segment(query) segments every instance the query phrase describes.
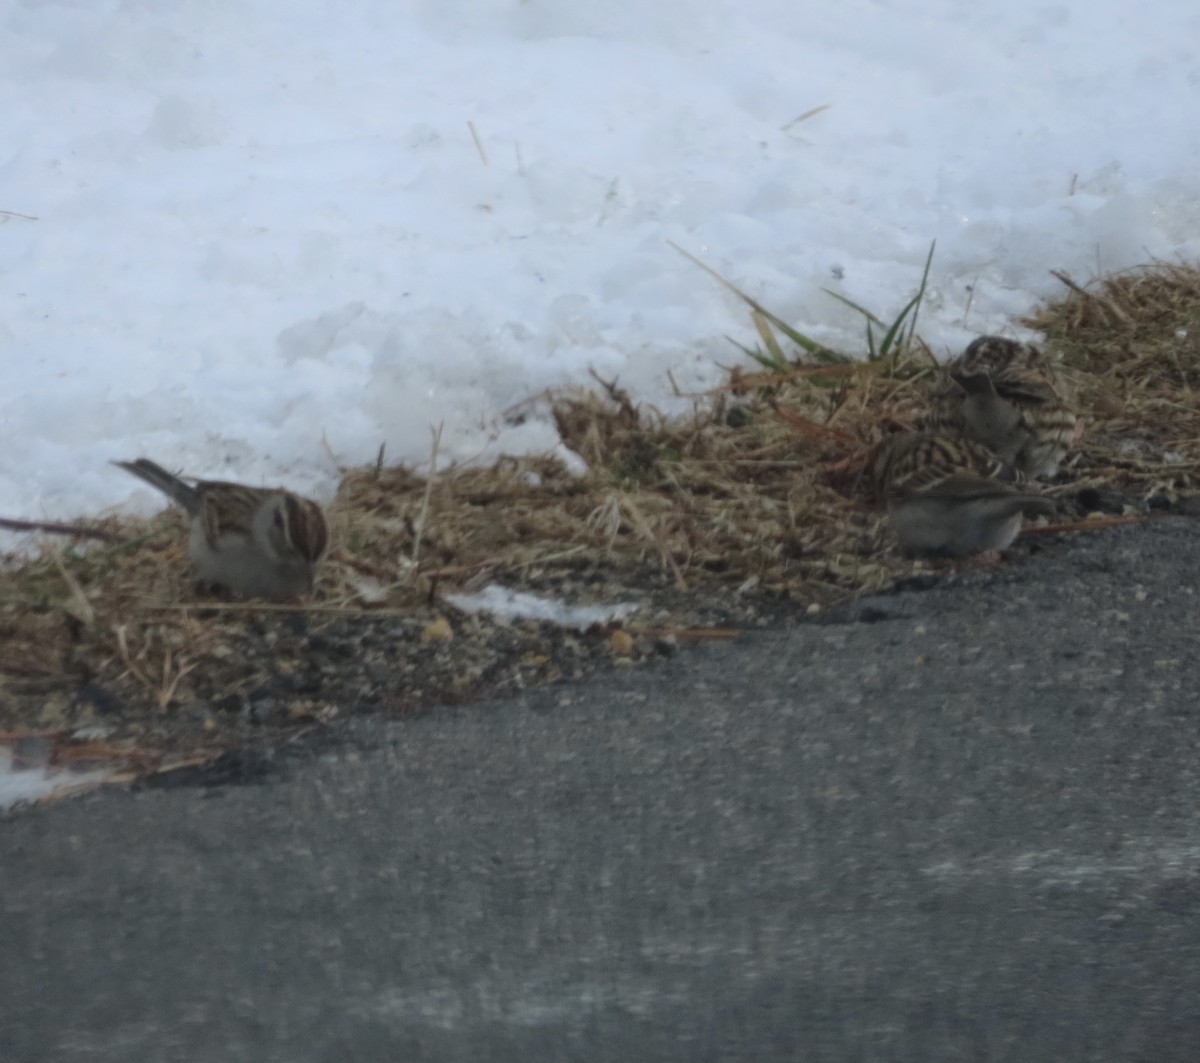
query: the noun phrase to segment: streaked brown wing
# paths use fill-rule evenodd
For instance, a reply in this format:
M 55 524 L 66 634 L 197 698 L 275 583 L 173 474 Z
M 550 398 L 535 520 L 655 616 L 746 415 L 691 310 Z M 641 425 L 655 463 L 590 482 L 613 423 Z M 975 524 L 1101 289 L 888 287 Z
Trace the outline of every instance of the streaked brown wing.
M 236 483 L 221 481 L 198 481 L 195 486 L 201 498 L 203 524 L 207 541 L 215 547 L 223 533 L 236 529 L 248 529 L 252 524 L 254 513 L 264 496 L 270 492 Z

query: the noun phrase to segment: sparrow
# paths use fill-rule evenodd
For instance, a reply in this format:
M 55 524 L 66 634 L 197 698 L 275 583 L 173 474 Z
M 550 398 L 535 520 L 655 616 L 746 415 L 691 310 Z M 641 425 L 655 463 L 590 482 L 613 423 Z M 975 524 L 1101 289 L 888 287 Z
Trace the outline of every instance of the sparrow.
M 878 494 L 886 501 L 889 525 L 905 553 L 954 557 L 1008 547 L 1021 530 L 1023 514 L 1048 515 L 1055 511 L 1053 501 L 1022 486 L 1024 478 L 983 447 L 965 438 L 907 431 L 890 437 L 877 447 L 868 466 Z
M 242 596 L 281 599 L 311 591 L 316 569 L 328 545 L 328 526 L 318 503 L 282 489 L 258 488 L 230 482 L 198 480 L 193 487 L 147 458 L 113 463 L 164 493 L 185 510 L 190 519 L 188 553 L 202 580 L 225 587 Z
M 924 425 L 935 433 L 960 433 L 988 448 L 1010 468 L 1031 479 L 1053 478 L 1074 436 L 1077 419 L 1069 389 L 1036 346 L 1000 337 L 984 336 L 972 341 L 963 354 L 946 366 L 945 377 L 933 394 L 933 408 Z

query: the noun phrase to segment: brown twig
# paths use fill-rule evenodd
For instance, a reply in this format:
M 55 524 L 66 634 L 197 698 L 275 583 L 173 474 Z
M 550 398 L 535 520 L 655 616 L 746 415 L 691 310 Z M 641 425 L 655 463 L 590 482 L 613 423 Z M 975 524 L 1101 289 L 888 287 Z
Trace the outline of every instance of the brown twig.
M 738 639 L 742 633 L 738 628 L 716 628 L 694 627 L 689 628 L 669 627 L 643 627 L 635 625 L 626 625 L 625 629 L 632 635 L 650 638 L 673 638 L 679 641 L 688 642 L 728 641 Z
M 1022 531 L 1022 535 L 1045 535 L 1065 533 L 1097 531 L 1119 526 L 1145 523 L 1148 517 L 1135 516 L 1113 516 L 1089 519 L 1080 521 L 1059 522 L 1042 525 L 1025 527 Z
M 143 608 L 153 612 L 191 612 L 251 613 L 258 612 L 283 613 L 306 613 L 347 616 L 370 616 L 374 617 L 412 615 L 415 610 L 399 608 L 380 609 L 312 604 L 293 604 L 273 602 L 213 602 L 160 603 L 150 602 L 143 603 Z
M 839 443 L 850 445 L 856 442 L 855 437 L 842 430 L 818 423 L 809 418 L 784 408 L 772 399 L 769 404 L 778 416 L 803 436 L 807 438 L 821 438 L 835 441 Z
M 419 565 L 421 540 L 427 529 L 432 493 L 437 476 L 437 459 L 444 425 L 440 422 L 437 427 L 431 430 L 431 451 L 429 461 L 429 471 L 426 481 L 420 509 L 414 528 L 410 562 L 414 568 Z
M 1063 271 L 1052 269 L 1049 273 L 1069 288 L 1084 298 L 1092 301 L 1102 309 L 1110 318 L 1114 324 L 1125 325 L 1130 324 L 1130 317 L 1114 301 L 1106 297 L 1090 291 L 1081 286 Z
M 48 521 L 34 521 L 12 518 L 0 518 L 0 528 L 16 531 L 33 531 L 59 535 L 67 535 L 83 538 L 89 538 L 112 542 L 122 542 L 124 537 L 109 530 L 80 524 Z
M 638 530 L 657 547 L 664 565 L 672 571 L 677 589 L 682 590 L 687 590 L 687 583 L 679 566 L 668 546 L 636 505 L 629 497 L 622 498 L 622 506 L 630 516 Z
M 58 546 L 54 544 L 52 548 L 52 555 L 54 563 L 59 573 L 69 590 L 69 598 L 64 608 L 81 623 L 89 625 L 95 622 L 95 611 L 78 581 L 67 569 Z
M 486 166 L 490 165 L 487 153 L 474 123 L 470 119 L 467 123 L 474 143 L 476 147 L 482 162 Z

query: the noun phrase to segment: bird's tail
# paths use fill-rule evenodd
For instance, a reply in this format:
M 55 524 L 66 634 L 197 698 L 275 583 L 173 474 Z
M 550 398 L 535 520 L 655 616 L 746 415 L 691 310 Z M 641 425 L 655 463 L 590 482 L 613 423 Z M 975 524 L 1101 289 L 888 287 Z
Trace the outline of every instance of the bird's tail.
M 200 497 L 197 490 L 153 461 L 143 458 L 131 462 L 117 461 L 113 463 L 164 493 L 181 506 L 190 514 L 194 514 L 200 509 Z

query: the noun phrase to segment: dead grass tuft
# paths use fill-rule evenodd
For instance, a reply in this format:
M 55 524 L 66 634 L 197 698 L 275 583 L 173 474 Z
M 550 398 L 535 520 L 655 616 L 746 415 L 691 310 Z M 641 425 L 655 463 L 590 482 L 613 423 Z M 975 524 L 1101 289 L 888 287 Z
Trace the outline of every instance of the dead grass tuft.
M 894 570 L 884 559 L 877 518 L 856 489 L 854 457 L 862 452 L 870 431 L 861 415 L 869 396 L 885 396 L 890 389 L 854 379 L 873 376 L 867 366 L 825 368 L 819 377 L 799 370 L 789 378 L 771 373 L 736 375 L 727 387 L 699 399 L 691 416 L 671 421 L 609 382 L 599 392 L 566 394 L 554 398 L 552 412 L 563 442 L 587 462 L 591 471 L 579 477 L 551 458 L 505 459 L 489 469 L 462 468 L 443 471 L 431 492 L 418 567 L 395 578 L 396 559 L 411 556 L 425 480 L 404 469 L 348 471 L 333 512 L 345 515 L 348 548 L 337 556 L 343 571 L 329 591 L 351 595 L 358 580 L 392 574 L 387 590 L 420 601 L 483 576 L 519 583 L 525 571 L 536 568 L 542 581 L 555 570 L 653 565 L 679 590 L 726 582 L 818 602 L 889 581 Z
M 1200 405 L 1196 389 L 1200 384 L 1200 268 L 1191 265 L 1159 263 L 1110 276 L 1084 287 L 1062 272 L 1054 274 L 1069 288 L 1065 298 L 1042 308 L 1025 323 L 1046 334 L 1046 344 L 1077 376 L 1086 432 L 1068 466 L 1081 486 L 1132 488 L 1148 501 L 1174 501 L 1200 487 Z

